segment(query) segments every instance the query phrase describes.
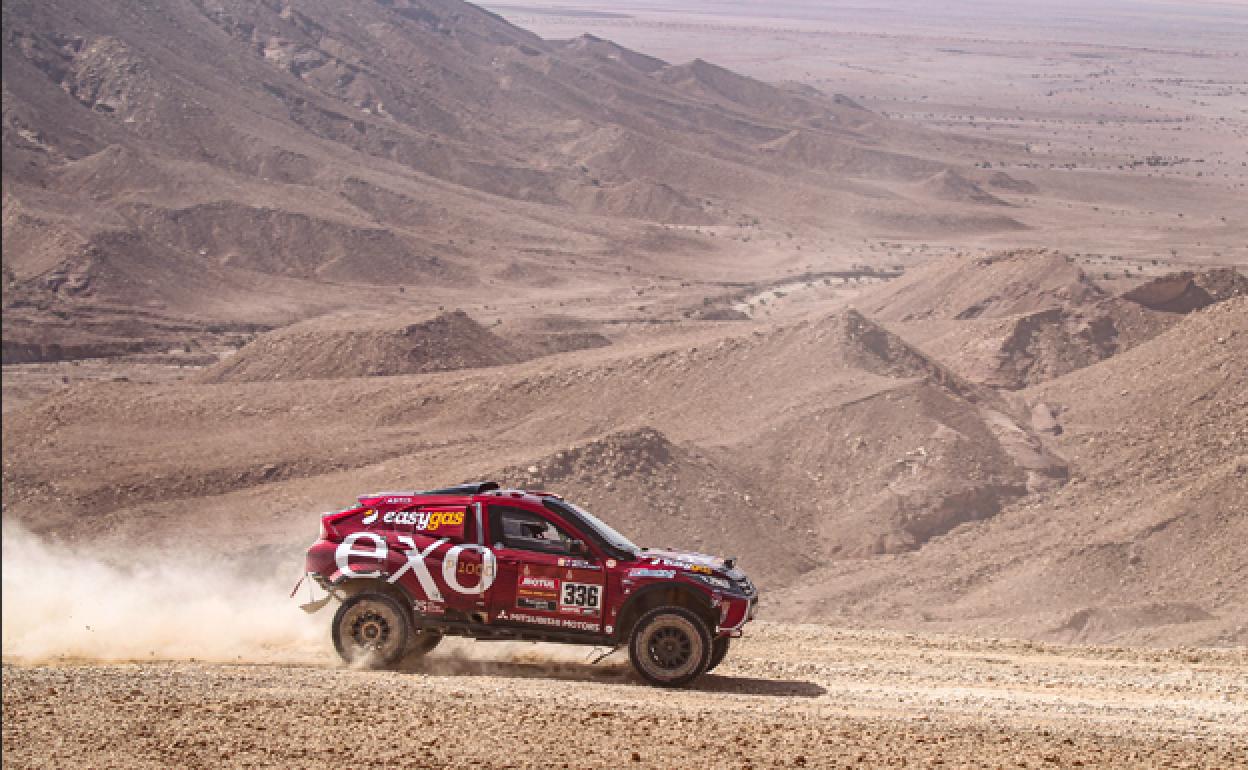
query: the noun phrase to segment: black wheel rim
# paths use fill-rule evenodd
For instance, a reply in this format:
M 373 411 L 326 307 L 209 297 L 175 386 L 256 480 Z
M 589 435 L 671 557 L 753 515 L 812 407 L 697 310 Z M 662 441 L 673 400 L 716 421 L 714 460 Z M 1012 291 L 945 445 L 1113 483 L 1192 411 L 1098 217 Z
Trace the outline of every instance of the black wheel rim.
M 353 642 L 357 647 L 375 650 L 384 648 L 389 640 L 391 633 L 391 627 L 387 618 L 375 611 L 366 611 L 357 616 L 351 626 L 350 635 Z
M 683 629 L 667 626 L 655 630 L 648 641 L 648 652 L 651 659 L 656 665 L 663 669 L 672 670 L 678 669 L 686 665 L 693 655 L 693 641 Z

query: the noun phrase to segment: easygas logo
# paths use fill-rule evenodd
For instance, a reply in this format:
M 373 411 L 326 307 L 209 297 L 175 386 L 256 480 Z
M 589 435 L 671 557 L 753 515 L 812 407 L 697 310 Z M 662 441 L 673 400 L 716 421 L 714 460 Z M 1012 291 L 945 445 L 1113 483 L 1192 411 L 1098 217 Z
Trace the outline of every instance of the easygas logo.
M 425 532 L 435 532 L 444 527 L 459 527 L 464 524 L 464 510 L 429 510 L 427 511 L 393 511 L 385 513 L 382 517 L 383 522 L 389 524 L 396 524 L 413 525 L 415 529 Z
M 372 509 L 366 513 L 368 514 L 361 519 L 361 523 L 366 526 L 370 526 L 376 522 L 379 516 L 379 511 Z

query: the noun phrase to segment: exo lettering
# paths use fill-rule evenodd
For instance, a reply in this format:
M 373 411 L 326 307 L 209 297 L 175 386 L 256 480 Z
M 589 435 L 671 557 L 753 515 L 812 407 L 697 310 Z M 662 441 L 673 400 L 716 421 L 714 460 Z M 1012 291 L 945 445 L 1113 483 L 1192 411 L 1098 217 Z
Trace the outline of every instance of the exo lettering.
M 463 595 L 480 595 L 489 589 L 496 577 L 496 558 L 491 550 L 483 546 L 472 544 L 454 546 L 448 550 L 442 561 L 443 578 L 449 589 Z M 380 567 L 386 561 L 389 549 L 384 538 L 372 532 L 358 532 L 349 534 L 335 549 L 335 563 L 345 578 L 379 578 L 382 574 Z M 398 540 L 404 545 L 405 563 L 386 581 L 393 584 L 410 570 L 416 578 L 425 599 L 436 602 L 444 601 L 443 595 L 435 582 L 426 562 L 443 544 L 450 542 L 448 538 L 441 538 L 421 550 L 410 536 L 399 536 Z M 365 571 L 357 569 L 351 564 L 352 557 L 377 560 L 379 568 Z M 480 552 L 482 561 L 480 565 L 464 563 L 461 570 L 460 558 L 464 551 Z M 478 585 L 466 587 L 459 580 L 459 572 L 480 574 Z M 360 541 L 367 541 L 369 545 L 365 546 Z
M 358 572 L 351 567 L 350 560 L 352 556 L 364 558 L 378 559 L 384 562 L 387 554 L 387 547 L 384 539 L 379 535 L 369 532 L 356 532 L 347 536 L 335 551 L 335 560 L 338 568 L 346 577 L 361 578 L 375 578 L 380 576 L 380 571 L 376 570 L 369 572 Z M 361 540 L 370 540 L 373 545 L 371 550 L 365 550 L 357 549 L 355 544 Z
M 394 583 L 410 568 L 415 575 L 427 599 L 440 602 L 443 598 L 425 562 L 426 558 L 430 555 L 440 546 L 449 540 L 444 538 L 434 542 L 423 551 L 418 551 L 412 538 L 401 535 L 398 539 L 410 548 L 405 553 L 407 561 L 397 572 L 388 579 L 389 583 Z
M 483 594 L 492 584 L 496 576 L 496 559 L 493 552 L 484 546 L 473 544 L 461 544 L 453 547 L 448 551 L 443 561 L 443 577 L 449 588 L 459 593 L 468 595 Z M 472 587 L 464 587 L 459 581 L 457 572 L 460 554 L 465 551 L 476 551 L 480 553 L 482 558 L 482 566 L 480 579 L 477 585 Z

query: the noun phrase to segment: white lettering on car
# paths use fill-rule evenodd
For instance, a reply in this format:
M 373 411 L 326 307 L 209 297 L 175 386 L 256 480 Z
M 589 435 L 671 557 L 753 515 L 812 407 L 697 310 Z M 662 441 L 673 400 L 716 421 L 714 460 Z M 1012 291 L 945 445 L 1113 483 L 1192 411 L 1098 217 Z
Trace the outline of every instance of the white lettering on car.
M 338 569 L 346 576 L 356 578 L 375 578 L 380 576 L 380 571 L 376 570 L 369 572 L 358 572 L 351 567 L 350 560 L 352 556 L 377 559 L 384 561 L 387 555 L 387 548 L 385 540 L 379 535 L 369 532 L 356 532 L 347 536 L 335 551 L 335 559 Z M 356 542 L 367 539 L 373 543 L 371 550 L 356 549 Z
M 509 618 L 513 622 L 518 622 L 565 628 L 581 631 L 598 631 L 600 627 L 598 623 L 564 618 L 530 615 L 526 613 L 512 612 Z M 501 620 L 508 618 L 501 610 L 496 617 Z
M 412 538 L 408 536 L 399 536 L 398 540 L 409 547 L 405 554 L 408 561 L 387 581 L 394 584 L 409 568 L 413 571 L 427 599 L 440 602 L 444 600 L 424 560 L 430 555 L 441 545 L 449 541 L 445 537 L 432 543 L 423 551 L 418 550 Z M 457 587 L 452 583 L 451 588 Z
M 451 548 L 444 557 L 442 567 L 444 580 L 451 589 L 460 593 L 469 595 L 482 594 L 492 585 L 496 576 L 496 558 L 491 550 L 483 546 L 475 544 L 461 544 Z M 465 550 L 478 551 L 482 556 L 482 566 L 480 579 L 477 585 L 472 587 L 465 587 L 458 581 L 458 567 L 460 554 Z
M 481 595 L 490 588 L 496 577 L 496 559 L 491 549 L 475 544 L 455 545 L 445 555 L 442 565 L 443 578 L 451 590 L 464 595 Z M 336 549 L 335 560 L 338 568 L 347 578 L 376 578 L 382 576 L 380 569 L 365 571 L 356 570 L 350 563 L 352 557 L 376 559 L 384 564 L 388 554 L 387 543 L 382 536 L 369 532 L 350 533 Z M 445 601 L 425 561 L 442 545 L 449 542 L 449 538 L 442 538 L 419 550 L 411 536 L 399 536 L 398 540 L 408 547 L 404 552 L 407 561 L 386 581 L 394 584 L 409 570 L 414 574 L 426 599 L 437 602 Z M 458 570 L 461 553 L 467 549 L 481 553 L 480 579 L 477 585 L 467 588 L 458 581 Z M 362 540 L 370 541 L 371 549 L 356 545 Z

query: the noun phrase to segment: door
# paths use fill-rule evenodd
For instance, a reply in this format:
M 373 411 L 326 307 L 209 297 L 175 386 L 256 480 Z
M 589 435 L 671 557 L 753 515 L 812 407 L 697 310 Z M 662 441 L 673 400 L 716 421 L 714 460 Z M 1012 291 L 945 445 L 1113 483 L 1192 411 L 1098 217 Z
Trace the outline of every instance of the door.
M 497 561 L 497 578 L 490 594 L 491 618 L 495 623 L 544 627 L 554 630 L 591 633 L 601 633 L 605 591 L 604 571 L 600 560 L 590 553 L 573 553 L 573 542 L 580 538 L 556 523 L 542 513 L 508 505 L 490 505 L 488 510 L 490 545 Z

